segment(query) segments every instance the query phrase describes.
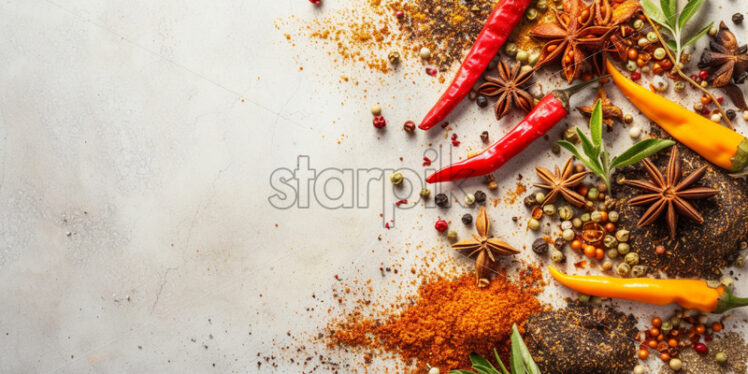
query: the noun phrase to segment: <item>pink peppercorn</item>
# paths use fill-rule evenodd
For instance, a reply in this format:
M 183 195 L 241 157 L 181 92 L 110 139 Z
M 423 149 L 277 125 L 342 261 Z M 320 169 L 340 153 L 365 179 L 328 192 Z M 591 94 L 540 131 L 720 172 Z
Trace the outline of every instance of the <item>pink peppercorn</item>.
M 395 16 L 398 18 L 402 18 L 404 16 L 404 12 L 401 10 L 399 10 L 395 12 Z
M 375 116 L 373 119 L 373 126 L 378 129 L 384 128 L 386 125 L 386 121 L 384 117 L 380 115 L 379 116 Z
M 699 71 L 699 78 L 703 79 L 707 79 L 709 75 L 707 71 L 706 70 L 703 70 Z
M 661 255 L 665 253 L 665 247 L 661 245 L 657 245 L 655 249 L 656 254 Z
M 321 4 L 321 0 L 309 0 L 312 4 L 316 5 L 320 5 Z
M 640 79 L 641 77 L 641 73 L 639 72 L 632 72 L 630 78 L 635 81 Z
M 442 219 L 438 219 L 435 224 L 435 229 L 440 232 L 443 232 L 447 230 L 448 229 L 448 225 L 446 221 Z
M 712 335 L 706 335 L 705 334 L 704 339 L 706 342 L 711 342 L 713 339 Z
M 725 97 L 720 97 L 722 96 L 716 98 L 717 102 L 721 104 L 723 102 L 724 98 Z
M 697 81 L 699 78 L 697 74 L 693 74 L 689 77 L 694 81 Z
M 425 70 L 427 74 L 431 76 L 435 76 L 437 73 L 437 69 L 431 67 L 427 67 Z
M 699 343 L 701 342 L 694 344 L 693 348 L 699 355 L 703 355 L 707 353 L 709 351 L 708 350 L 707 346 L 703 343 Z

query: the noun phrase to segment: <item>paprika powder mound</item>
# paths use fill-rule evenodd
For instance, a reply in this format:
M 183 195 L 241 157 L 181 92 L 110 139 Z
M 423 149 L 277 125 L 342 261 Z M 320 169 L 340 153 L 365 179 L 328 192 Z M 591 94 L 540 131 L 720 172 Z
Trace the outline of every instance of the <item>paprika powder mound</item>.
M 488 357 L 495 346 L 503 360 L 508 360 L 512 324 L 517 323 L 524 332 L 524 324 L 530 315 L 541 312 L 544 308 L 536 297 L 541 292 L 544 285 L 540 268 L 531 267 L 519 272 L 519 280 L 515 283 L 506 278 L 506 270 L 501 270 L 487 288 L 478 288 L 473 274 L 463 274 L 453 279 L 439 277 L 429 280 L 420 286 L 414 303 L 400 311 L 378 319 L 364 318 L 360 312 L 349 313 L 341 321 L 333 322 L 328 328 L 329 346 L 358 347 L 369 351 L 373 350 L 398 353 L 404 362 L 416 361 L 415 369 L 424 370 L 428 365 L 437 367 L 443 371 L 470 367 L 468 356 L 472 351 Z

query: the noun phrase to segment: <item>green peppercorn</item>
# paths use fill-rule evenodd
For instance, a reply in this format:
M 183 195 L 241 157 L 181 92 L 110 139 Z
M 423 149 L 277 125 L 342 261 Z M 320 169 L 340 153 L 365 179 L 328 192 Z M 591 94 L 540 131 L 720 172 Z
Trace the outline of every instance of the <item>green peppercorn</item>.
M 685 88 L 686 87 L 684 82 L 682 81 L 675 82 L 674 89 L 677 92 L 682 92 Z
M 614 247 L 613 249 L 609 249 L 607 252 L 607 256 L 612 259 L 613 259 L 617 258 L 618 254 L 618 252 Z
M 563 261 L 564 259 L 564 254 L 560 251 L 556 249 L 553 249 L 551 252 L 551 258 L 553 262 L 559 263 Z
M 531 218 L 528 223 L 528 227 L 532 230 L 535 231 L 539 229 L 540 227 L 540 222 L 537 220 L 533 218 Z
M 610 235 L 606 235 L 603 240 L 603 243 L 606 248 L 613 248 L 613 249 L 617 247 L 618 243 L 617 239 L 614 236 Z
M 616 239 L 620 242 L 626 242 L 628 241 L 630 237 L 630 232 L 627 230 L 625 230 L 621 229 L 623 230 L 618 230 L 615 235 Z
M 653 55 L 655 59 L 660 60 L 664 58 L 665 58 L 666 54 L 665 49 L 661 47 L 654 49 Z
M 592 221 L 593 222 L 601 222 L 602 220 L 602 215 L 600 211 L 593 211 L 590 216 L 590 218 Z
M 523 69 L 527 68 L 529 70 L 533 69 L 529 66 L 533 66 L 537 63 L 538 59 L 539 61 L 540 53 L 536 52 L 534 52 L 530 54 L 528 60 L 528 65 L 524 65 L 523 68 Z
M 427 188 L 422 188 L 419 194 L 421 198 L 426 199 L 428 199 L 430 196 L 431 191 Z
M 538 14 L 538 11 L 534 8 L 530 8 L 526 10 L 525 15 L 526 19 L 530 21 L 531 21 L 537 18 Z
M 543 192 L 539 192 L 535 194 L 535 199 L 537 203 L 541 203 L 543 202 L 545 198 L 545 194 Z
M 589 302 L 591 298 L 589 295 L 584 294 L 580 294 L 579 297 L 579 301 L 585 303 Z
M 516 55 L 515 58 L 515 59 L 521 63 L 525 64 L 527 63 L 529 59 L 529 56 L 528 52 L 521 50 L 519 50 Z
M 581 219 L 579 218 L 575 218 L 572 220 L 572 224 L 574 228 L 581 228 L 583 223 Z
M 651 31 L 646 34 L 646 40 L 652 43 L 659 41 L 656 33 Z
M 725 352 L 718 352 L 715 356 L 715 361 L 719 363 L 723 363 L 727 361 L 727 356 Z
M 589 213 L 585 213 L 581 215 L 580 218 L 583 223 L 590 221 L 590 217 L 591 218 Z
M 574 214 L 573 211 L 570 206 L 566 205 L 564 205 L 558 209 L 559 218 L 566 221 L 571 220 Z
M 538 10 L 542 11 L 546 11 L 548 8 L 547 1 L 545 0 L 541 0 L 537 1 L 536 5 L 535 5 Z
M 673 326 L 671 322 L 669 321 L 663 321 L 661 326 L 660 329 L 662 332 L 666 333 L 672 330 L 673 328 Z
M 448 240 L 453 241 L 455 241 L 457 238 L 458 233 L 454 230 L 449 230 L 447 236 Z
M 590 299 L 591 304 L 596 305 L 601 305 L 602 303 L 602 298 L 597 296 L 592 296 Z
M 599 191 L 598 189 L 593 187 L 588 190 L 587 197 L 591 200 L 596 200 L 599 196 Z
M 624 255 L 628 254 L 630 252 L 630 248 L 629 244 L 625 243 L 621 242 L 623 243 L 619 243 L 617 247 L 617 250 L 619 254 Z
M 517 44 L 509 42 L 511 43 L 507 43 L 505 47 L 505 53 L 510 56 L 513 57 L 517 54 L 518 49 Z
M 391 184 L 398 185 L 402 183 L 404 179 L 403 174 L 399 172 L 395 172 L 390 177 Z
M 630 252 L 625 255 L 624 260 L 626 263 L 632 266 L 637 265 L 639 262 L 639 255 L 635 252 Z
M 629 273 L 630 269 L 630 265 L 625 262 L 623 262 L 619 264 L 616 269 L 617 274 L 621 276 L 625 276 Z
M 551 204 L 548 204 L 543 207 L 543 211 L 545 215 L 551 216 L 555 214 L 556 213 L 556 209 L 555 205 Z
M 631 268 L 632 276 L 637 277 L 642 277 L 646 274 L 647 270 L 647 266 L 643 265 L 636 265 Z

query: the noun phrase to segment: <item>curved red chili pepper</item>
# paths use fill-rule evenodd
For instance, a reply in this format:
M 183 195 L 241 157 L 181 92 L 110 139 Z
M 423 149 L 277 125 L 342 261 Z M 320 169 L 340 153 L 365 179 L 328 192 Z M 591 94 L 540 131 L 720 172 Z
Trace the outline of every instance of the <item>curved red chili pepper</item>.
M 527 147 L 535 140 L 543 135 L 568 114 L 569 100 L 570 96 L 593 83 L 606 77 L 607 75 L 561 90 L 554 90 L 543 98 L 526 117 L 503 137 L 481 153 L 475 156 L 448 166 L 427 177 L 426 182 L 431 183 L 449 181 L 488 174 L 500 167 Z
M 419 129 L 428 130 L 444 119 L 471 90 L 490 62 L 498 52 L 516 25 L 521 19 L 531 0 L 499 0 L 483 27 L 471 49 L 468 53 L 450 85 L 419 125 Z

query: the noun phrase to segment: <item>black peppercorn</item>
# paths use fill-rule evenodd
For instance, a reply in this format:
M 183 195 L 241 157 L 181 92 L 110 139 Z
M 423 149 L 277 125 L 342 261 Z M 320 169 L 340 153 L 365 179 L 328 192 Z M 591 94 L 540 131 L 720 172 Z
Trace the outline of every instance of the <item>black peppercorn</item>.
M 435 201 L 436 205 L 443 208 L 448 206 L 449 201 L 447 195 L 443 193 L 440 193 L 435 196 Z
M 736 114 L 735 110 L 731 109 L 727 109 L 729 110 L 726 110 L 726 115 L 729 120 L 731 120 L 735 119 L 736 115 Z
M 483 108 L 487 106 L 488 104 L 488 102 L 486 97 L 482 95 L 478 95 L 476 98 L 476 102 L 479 107 Z
M 481 204 L 485 203 L 486 199 L 486 195 L 483 191 L 479 190 L 474 193 L 475 202 L 479 204 Z
M 464 224 L 467 225 L 471 224 L 473 220 L 473 218 L 471 214 L 469 213 L 467 213 L 463 215 L 461 219 Z
M 532 208 L 536 206 L 537 204 L 537 200 L 535 196 L 535 195 L 532 194 L 525 197 L 523 201 L 525 206 L 528 208 Z
M 548 250 L 549 245 L 548 244 L 543 238 L 539 238 L 534 241 L 532 245 L 532 249 L 535 253 L 540 255 L 545 254 Z
M 744 16 L 740 13 L 736 13 L 732 15 L 732 19 L 733 23 L 737 24 L 741 24 L 744 18 Z
M 563 249 L 566 243 L 566 240 L 562 237 L 558 237 L 554 242 L 554 247 L 555 245 L 556 249 L 561 250 Z
M 485 143 L 487 143 L 489 140 L 489 135 L 488 131 L 483 131 L 480 135 L 481 140 Z

